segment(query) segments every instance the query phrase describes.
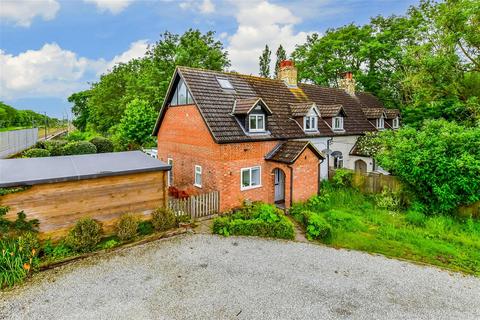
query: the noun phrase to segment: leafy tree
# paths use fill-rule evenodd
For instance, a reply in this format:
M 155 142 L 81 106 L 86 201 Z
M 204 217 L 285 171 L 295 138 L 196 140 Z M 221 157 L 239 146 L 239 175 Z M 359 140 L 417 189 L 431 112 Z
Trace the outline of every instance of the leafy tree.
M 125 112 L 116 131 L 121 143 L 133 146 L 141 146 L 151 142 L 153 138 L 151 135 L 152 129 L 156 121 L 157 113 L 153 107 L 145 100 L 135 99 L 126 106 Z
M 157 42 L 149 48 L 144 58 L 132 60 L 126 63 L 117 65 L 109 72 L 101 76 L 100 81 L 92 85 L 88 95 L 87 108 L 78 108 L 78 110 L 88 110 L 88 121 L 96 131 L 105 134 L 114 130 L 114 126 L 118 125 L 124 114 L 127 104 L 136 99 L 144 100 L 151 106 L 158 110 L 162 104 L 170 81 L 176 66 L 182 66 L 197 67 L 214 70 L 222 70 L 230 66 L 230 62 L 221 42 L 214 40 L 215 33 L 211 31 L 203 34 L 198 30 L 190 29 L 182 35 L 165 32 Z M 81 106 L 81 102 L 77 98 L 76 106 Z M 84 115 L 86 111 L 78 113 Z
M 260 76 L 267 78 L 271 77 L 270 76 L 270 71 L 271 55 L 271 51 L 268 46 L 269 45 L 265 45 L 265 47 L 263 51 L 261 56 L 259 58 L 259 65 L 260 73 L 259 71 Z
M 473 203 L 480 200 L 480 127 L 467 127 L 443 120 L 431 120 L 425 122 L 424 126 L 419 130 L 409 127 L 404 128 L 397 131 L 382 131 L 375 140 L 381 145 L 380 149 L 376 154 L 376 158 L 381 166 L 396 176 L 407 185 L 431 213 L 450 213 L 459 206 Z
M 86 129 L 89 118 L 89 114 L 88 99 L 90 95 L 90 91 L 87 90 L 75 93 L 68 97 L 68 101 L 73 104 L 72 108 L 72 112 L 76 118 L 72 122 L 77 129 L 81 131 L 85 131 Z
M 277 78 L 280 64 L 280 62 L 287 59 L 286 52 L 282 45 L 280 44 L 276 52 L 276 60 L 274 73 L 274 77 L 275 79 Z

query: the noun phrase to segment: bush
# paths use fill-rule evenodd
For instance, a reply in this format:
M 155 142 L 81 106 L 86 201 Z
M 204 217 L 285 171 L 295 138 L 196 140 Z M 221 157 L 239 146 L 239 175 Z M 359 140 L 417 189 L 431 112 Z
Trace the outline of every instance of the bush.
M 35 148 L 31 148 L 31 149 L 26 150 L 23 154 L 24 157 L 29 158 L 48 157 L 50 156 L 50 152 L 48 150 L 44 149 Z
M 89 142 L 85 141 L 77 141 L 75 142 L 71 142 L 67 144 L 63 147 L 63 154 L 66 155 L 75 155 L 88 154 L 92 154 L 97 152 L 95 145 Z
M 61 242 L 55 245 L 53 245 L 50 239 L 43 243 L 42 250 L 43 254 L 47 259 L 56 260 L 62 259 L 67 257 L 73 255 L 73 253 L 72 249 L 63 242 Z
M 332 185 L 336 188 L 345 188 L 350 187 L 352 186 L 353 172 L 353 171 L 346 169 L 337 169 L 334 174 L 332 178 Z
M 190 223 L 191 221 L 191 219 L 190 215 L 181 215 L 176 217 L 177 223 L 177 224 L 182 223 Z
M 212 229 L 213 233 L 226 236 L 235 235 L 256 236 L 289 239 L 294 239 L 295 234 L 292 222 L 278 209 L 274 206 L 262 203 L 257 203 L 245 207 L 235 212 L 228 216 L 216 218 L 213 223 Z
M 153 233 L 154 231 L 153 225 L 151 221 L 142 221 L 138 224 L 137 233 L 141 235 L 149 235 Z
M 115 239 L 111 239 L 107 241 L 101 245 L 101 248 L 104 249 L 109 249 L 113 248 L 118 245 L 118 241 L 115 240 Z
M 300 221 L 305 226 L 306 236 L 308 240 L 320 240 L 324 242 L 329 242 L 332 237 L 332 228 L 330 224 L 323 217 L 316 213 L 309 211 L 304 211 L 297 215 L 296 214 L 296 219 Z
M 426 218 L 426 216 L 422 213 L 418 211 L 412 210 L 411 210 L 407 212 L 405 216 L 405 220 L 410 224 L 416 226 L 421 226 L 421 227 L 425 226 Z
M 64 140 L 49 140 L 51 141 L 46 141 L 45 148 L 49 151 L 51 156 L 60 156 L 64 155 L 64 151 L 63 148 L 68 142 Z
M 90 140 L 90 144 L 91 142 L 97 149 L 97 153 L 103 153 L 112 152 L 114 151 L 114 147 L 113 142 L 106 138 L 102 137 L 95 137 Z
M 3 237 L 15 237 L 27 232 L 31 232 L 35 233 L 38 232 L 39 223 L 38 219 L 26 220 L 26 214 L 22 211 L 18 212 L 16 220 L 12 221 L 5 219 L 4 217 L 8 212 L 10 208 L 4 206 L 0 206 L 0 239 Z
M 91 218 L 87 217 L 79 220 L 71 230 L 65 240 L 66 245 L 76 251 L 81 252 L 87 252 L 92 251 L 99 242 L 101 238 L 102 231 L 102 227 L 100 223 Z
M 152 214 L 152 223 L 155 230 L 160 231 L 168 230 L 177 226 L 177 221 L 175 215 L 173 211 L 167 208 L 157 208 Z
M 395 193 L 390 191 L 386 188 L 384 188 L 380 194 L 375 195 L 375 201 L 376 205 L 378 208 L 390 211 L 399 211 L 401 206 L 400 205 L 401 201 L 399 196 Z
M 133 215 L 127 214 L 121 217 L 116 226 L 116 233 L 119 239 L 122 241 L 133 239 L 137 234 L 137 230 L 139 223 L 139 219 Z

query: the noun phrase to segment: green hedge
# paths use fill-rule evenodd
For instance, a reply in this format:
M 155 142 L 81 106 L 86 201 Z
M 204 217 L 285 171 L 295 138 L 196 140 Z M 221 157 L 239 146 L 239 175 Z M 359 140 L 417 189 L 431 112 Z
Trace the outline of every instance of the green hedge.
M 85 141 L 77 141 L 75 142 L 71 142 L 65 145 L 63 149 L 64 156 L 65 155 L 75 155 L 88 154 L 92 154 L 97 152 L 95 145 L 89 142 Z
M 255 236 L 276 238 L 289 239 L 294 239 L 295 235 L 294 227 L 291 221 L 279 210 L 273 206 L 260 203 L 254 205 L 245 207 L 238 211 L 230 215 L 222 217 L 216 218 L 213 223 L 213 233 L 227 236 L 234 235 Z
M 306 236 L 308 240 L 320 240 L 324 242 L 329 242 L 332 238 L 332 228 L 330 224 L 326 221 L 324 217 L 316 213 L 311 211 L 306 210 L 295 214 L 295 219 L 303 224 L 305 227 Z
M 44 157 L 48 157 L 50 156 L 50 152 L 48 150 L 37 148 L 32 148 L 27 150 L 23 153 L 23 155 L 24 157 L 29 158 Z
M 113 152 L 114 150 L 114 146 L 112 141 L 106 138 L 102 137 L 95 137 L 91 139 L 90 142 L 95 145 L 97 149 L 97 153 L 104 153 Z

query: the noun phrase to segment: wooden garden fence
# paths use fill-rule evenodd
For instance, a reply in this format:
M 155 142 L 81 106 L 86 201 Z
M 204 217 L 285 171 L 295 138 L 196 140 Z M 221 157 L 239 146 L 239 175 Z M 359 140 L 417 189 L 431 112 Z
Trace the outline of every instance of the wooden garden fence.
M 180 215 L 189 215 L 192 219 L 196 219 L 210 216 L 219 213 L 219 191 L 213 191 L 213 192 L 190 196 L 187 198 L 180 199 L 172 198 L 169 199 L 169 208 L 175 212 L 177 216 Z

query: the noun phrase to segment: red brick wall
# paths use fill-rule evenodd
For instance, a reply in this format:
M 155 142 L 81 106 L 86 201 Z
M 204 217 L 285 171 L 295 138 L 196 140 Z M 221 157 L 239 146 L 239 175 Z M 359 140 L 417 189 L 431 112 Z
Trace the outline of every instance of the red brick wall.
M 285 204 L 290 205 L 290 181 L 291 169 L 285 164 L 270 162 L 264 160 L 265 155 L 279 142 L 275 141 L 238 143 L 232 144 L 216 144 L 195 105 L 168 108 L 158 134 L 158 158 L 166 162 L 168 157 L 173 159 L 174 186 L 191 194 L 220 190 L 220 206 L 222 211 L 241 205 L 244 200 L 274 202 L 274 179 L 273 170 L 278 167 L 285 173 Z M 310 150 L 306 150 L 294 165 L 294 189 L 293 196 L 294 201 L 304 200 L 317 192 L 318 184 L 318 160 Z M 254 166 L 261 166 L 261 187 L 248 190 L 241 190 L 241 169 Z M 194 186 L 194 165 L 201 165 L 203 170 L 202 179 L 202 189 Z

